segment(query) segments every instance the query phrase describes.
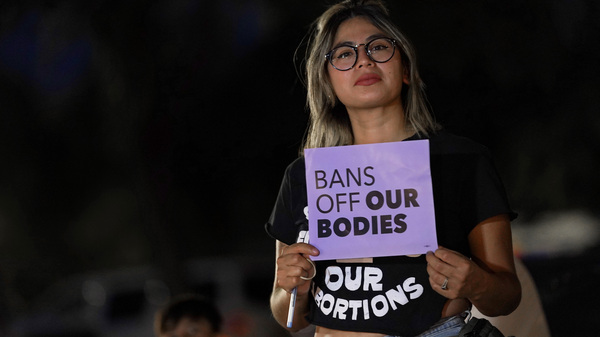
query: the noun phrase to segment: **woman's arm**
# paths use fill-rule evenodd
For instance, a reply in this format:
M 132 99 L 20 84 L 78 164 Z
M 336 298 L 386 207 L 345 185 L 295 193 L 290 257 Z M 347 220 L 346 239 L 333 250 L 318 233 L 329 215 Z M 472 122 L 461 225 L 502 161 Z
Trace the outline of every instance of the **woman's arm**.
M 274 317 L 281 326 L 291 331 L 297 331 L 309 325 L 309 323 L 305 318 L 309 310 L 309 305 L 308 300 L 311 281 L 301 279 L 300 276 L 307 277 L 312 276 L 314 272 L 312 264 L 306 260 L 310 256 L 314 256 L 319 254 L 318 250 L 313 246 L 305 243 L 297 243 L 289 246 L 277 240 L 276 245 L 276 269 L 273 289 L 270 300 L 271 309 Z M 290 298 L 290 294 L 295 286 L 297 289 L 297 296 L 295 306 L 293 322 L 291 328 L 287 328 L 287 321 Z
M 466 298 L 484 314 L 490 317 L 509 314 L 516 309 L 520 301 L 521 295 L 521 288 L 515 270 L 512 246 L 512 239 L 509 219 L 507 215 L 498 215 L 485 220 L 476 226 L 470 233 L 468 238 L 473 258 L 469 259 L 457 252 L 440 247 L 435 253 L 428 253 L 427 257 L 430 282 L 434 290 L 448 298 Z M 441 288 L 447 276 L 448 280 L 446 290 Z

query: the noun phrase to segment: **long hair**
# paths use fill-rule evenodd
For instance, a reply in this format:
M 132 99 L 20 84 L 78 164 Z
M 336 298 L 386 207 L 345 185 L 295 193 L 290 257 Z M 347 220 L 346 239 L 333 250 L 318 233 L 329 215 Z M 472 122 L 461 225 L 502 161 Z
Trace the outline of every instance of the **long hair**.
M 387 34 L 395 40 L 402 59 L 404 69 L 409 73 L 410 84 L 403 88 L 401 95 L 407 125 L 417 132 L 425 135 L 435 131 L 438 127 L 429 110 L 425 96 L 423 83 L 418 73 L 414 48 L 404 35 L 391 20 L 388 10 L 381 0 L 345 0 L 330 7 L 313 23 L 309 32 L 308 47 L 306 54 L 306 68 L 307 106 L 310 112 L 308 129 L 304 141 L 303 148 L 311 148 L 348 145 L 352 144 L 354 140 L 350 120 L 346 109 L 336 97 L 328 76 L 325 55 L 333 45 L 336 33 L 341 23 L 348 19 L 360 16 L 369 20 L 373 25 Z

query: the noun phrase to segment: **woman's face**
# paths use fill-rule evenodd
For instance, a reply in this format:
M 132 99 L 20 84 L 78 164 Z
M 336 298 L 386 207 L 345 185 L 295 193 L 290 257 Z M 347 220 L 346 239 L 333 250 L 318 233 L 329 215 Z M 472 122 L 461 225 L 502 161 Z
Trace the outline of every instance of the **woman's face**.
M 380 107 L 398 106 L 402 107 L 401 97 L 402 85 L 409 83 L 408 74 L 404 72 L 400 54 L 397 47 L 393 57 L 385 63 L 378 63 L 373 61 L 367 56 L 364 45 L 358 47 L 358 58 L 354 67 L 346 71 L 340 71 L 336 69 L 328 62 L 327 67 L 328 74 L 335 93 L 338 98 L 346 107 L 350 111 L 357 109 L 368 109 Z M 390 37 L 377 28 L 367 19 L 363 17 L 356 17 L 344 21 L 339 27 L 334 40 L 334 47 L 345 44 L 353 46 L 366 43 L 377 37 Z

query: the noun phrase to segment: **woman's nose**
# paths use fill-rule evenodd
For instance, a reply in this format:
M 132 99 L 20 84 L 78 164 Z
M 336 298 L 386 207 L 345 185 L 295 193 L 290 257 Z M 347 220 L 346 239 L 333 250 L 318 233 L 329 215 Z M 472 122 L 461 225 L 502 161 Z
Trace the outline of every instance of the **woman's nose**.
M 368 50 L 367 52 L 366 46 L 362 45 L 357 48 L 357 64 L 359 68 L 363 67 L 364 66 L 371 66 L 373 62 L 368 55 Z

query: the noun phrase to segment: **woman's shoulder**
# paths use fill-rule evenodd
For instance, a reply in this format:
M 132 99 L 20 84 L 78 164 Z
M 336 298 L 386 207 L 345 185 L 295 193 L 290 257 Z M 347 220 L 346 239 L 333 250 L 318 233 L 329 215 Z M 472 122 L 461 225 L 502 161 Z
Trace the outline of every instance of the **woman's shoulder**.
M 289 179 L 292 184 L 299 183 L 304 183 L 305 179 L 305 161 L 304 156 L 300 156 L 297 158 L 288 165 L 285 172 L 285 176 Z
M 429 137 L 430 143 L 430 148 L 432 153 L 443 154 L 473 154 L 488 155 L 489 151 L 487 147 L 467 137 L 457 135 L 447 131 L 442 130 L 437 132 Z
M 292 173 L 303 173 L 303 172 L 305 168 L 305 161 L 304 156 L 299 156 L 299 157 L 295 159 L 287 166 L 286 171 Z

